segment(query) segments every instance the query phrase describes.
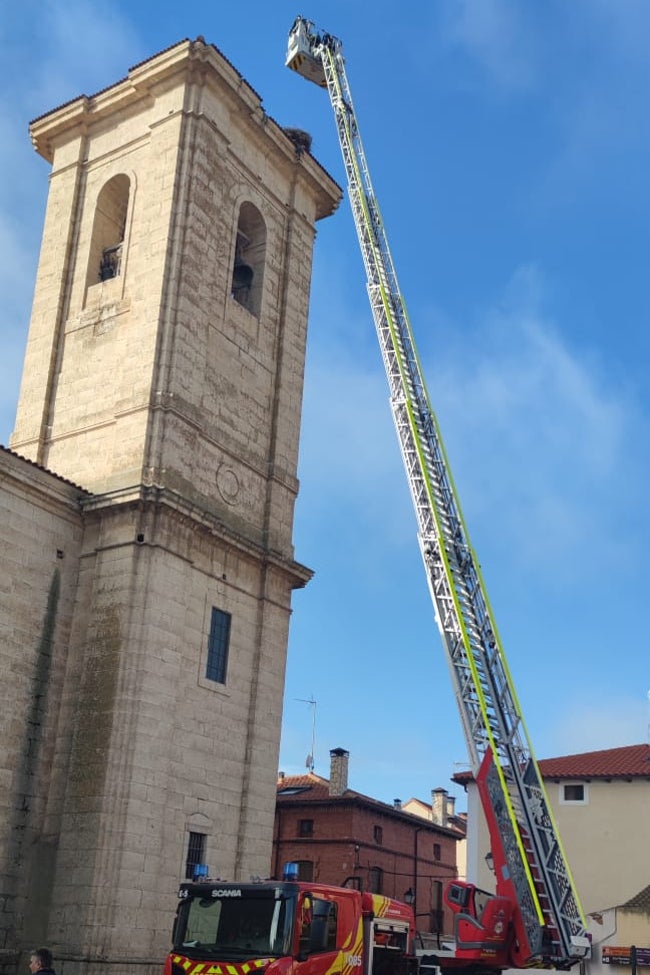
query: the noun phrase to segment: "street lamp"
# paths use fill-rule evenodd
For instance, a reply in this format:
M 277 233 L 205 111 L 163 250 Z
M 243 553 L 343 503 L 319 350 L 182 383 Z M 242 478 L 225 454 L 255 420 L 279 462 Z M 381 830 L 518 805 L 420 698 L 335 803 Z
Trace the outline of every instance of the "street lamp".
M 411 886 L 403 895 L 405 903 L 410 906 L 413 906 L 415 899 L 415 894 L 413 889 Z
M 493 873 L 495 872 L 494 861 L 493 855 L 491 849 L 485 856 L 485 862 L 489 870 Z

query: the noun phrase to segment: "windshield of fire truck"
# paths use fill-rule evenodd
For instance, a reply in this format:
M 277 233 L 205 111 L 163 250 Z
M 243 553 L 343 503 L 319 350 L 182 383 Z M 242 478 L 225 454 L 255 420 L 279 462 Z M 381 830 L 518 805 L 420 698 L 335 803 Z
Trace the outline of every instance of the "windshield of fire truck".
M 223 960 L 242 960 L 267 956 L 284 956 L 291 953 L 291 926 L 293 898 L 277 897 L 272 893 L 266 897 L 248 896 L 241 890 L 241 896 L 219 896 L 212 892 L 188 895 L 180 904 L 174 934 L 174 950 L 184 953 Z

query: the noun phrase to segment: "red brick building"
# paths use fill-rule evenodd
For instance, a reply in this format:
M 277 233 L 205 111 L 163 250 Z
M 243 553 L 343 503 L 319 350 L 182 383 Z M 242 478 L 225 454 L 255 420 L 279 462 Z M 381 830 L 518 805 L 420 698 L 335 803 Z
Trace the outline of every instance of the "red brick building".
M 280 776 L 278 780 L 271 875 L 280 878 L 285 862 L 298 862 L 301 879 L 337 884 L 354 884 L 362 889 L 413 902 L 419 931 L 451 933 L 451 918 L 443 911 L 442 889 L 445 882 L 457 876 L 456 844 L 464 835 L 457 825 L 439 825 L 405 811 L 398 799 L 390 806 L 347 788 L 349 752 L 336 748 L 331 751 L 330 780 L 312 773 L 296 776 Z

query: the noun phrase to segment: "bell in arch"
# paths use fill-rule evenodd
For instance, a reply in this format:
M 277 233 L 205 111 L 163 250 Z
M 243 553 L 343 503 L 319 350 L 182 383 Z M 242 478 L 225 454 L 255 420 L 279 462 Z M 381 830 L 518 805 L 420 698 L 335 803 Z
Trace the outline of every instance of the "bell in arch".
M 235 261 L 233 270 L 232 289 L 233 297 L 241 304 L 245 304 L 249 296 L 254 274 L 253 268 L 238 256 Z

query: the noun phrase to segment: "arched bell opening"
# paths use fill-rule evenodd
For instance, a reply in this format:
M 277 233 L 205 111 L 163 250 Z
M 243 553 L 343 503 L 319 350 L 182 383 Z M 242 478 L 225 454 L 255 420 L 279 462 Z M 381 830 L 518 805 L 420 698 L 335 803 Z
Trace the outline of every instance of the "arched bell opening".
M 130 178 L 123 173 L 111 178 L 102 188 L 98 196 L 94 215 L 86 281 L 87 287 L 120 276 L 123 268 L 123 250 L 126 224 L 130 195 Z
M 235 246 L 235 250 L 232 273 L 231 292 L 233 299 L 258 318 L 260 314 L 263 285 L 266 243 L 266 228 L 262 215 L 254 205 L 245 201 L 240 207 Z

